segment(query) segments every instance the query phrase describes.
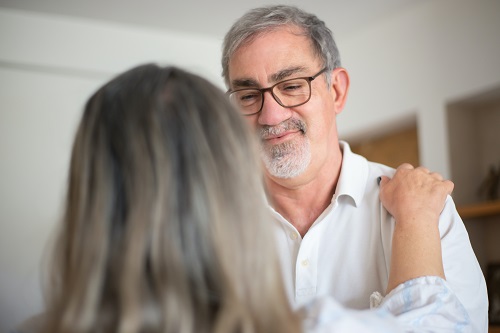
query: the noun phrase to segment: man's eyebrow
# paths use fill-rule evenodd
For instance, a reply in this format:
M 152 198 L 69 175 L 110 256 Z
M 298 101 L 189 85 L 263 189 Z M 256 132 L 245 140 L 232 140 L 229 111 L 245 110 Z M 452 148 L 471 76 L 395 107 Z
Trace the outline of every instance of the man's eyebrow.
M 281 70 L 269 76 L 269 82 L 277 82 L 285 79 L 297 73 L 305 72 L 306 68 L 302 66 L 295 66 L 297 67 L 292 67 Z M 232 90 L 242 88 L 257 88 L 261 85 L 255 80 L 250 78 L 243 78 L 241 79 L 236 79 L 231 81 Z
M 247 78 L 242 78 L 244 79 L 236 79 L 232 81 L 231 82 L 231 86 L 234 88 L 232 89 L 245 88 L 253 88 L 258 87 L 258 83 L 255 80 Z
M 277 82 L 285 79 L 297 73 L 299 73 L 304 72 L 306 68 L 302 66 L 296 66 L 298 67 L 293 67 L 284 69 L 279 71 L 276 73 L 271 75 L 270 78 L 270 82 Z

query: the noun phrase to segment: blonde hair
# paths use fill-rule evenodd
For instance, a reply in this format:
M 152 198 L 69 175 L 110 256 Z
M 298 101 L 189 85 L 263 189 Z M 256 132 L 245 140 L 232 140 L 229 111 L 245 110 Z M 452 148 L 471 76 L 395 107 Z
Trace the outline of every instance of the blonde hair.
M 161 68 L 155 65 L 143 65 L 122 74 L 99 89 L 88 101 L 73 146 L 65 213 L 55 246 L 52 286 L 50 290 L 43 332 L 132 332 L 203 333 L 298 332 L 302 330 L 299 316 L 293 312 L 285 295 L 271 228 L 271 221 L 265 206 L 259 160 L 254 136 L 220 90 L 202 78 L 173 67 Z

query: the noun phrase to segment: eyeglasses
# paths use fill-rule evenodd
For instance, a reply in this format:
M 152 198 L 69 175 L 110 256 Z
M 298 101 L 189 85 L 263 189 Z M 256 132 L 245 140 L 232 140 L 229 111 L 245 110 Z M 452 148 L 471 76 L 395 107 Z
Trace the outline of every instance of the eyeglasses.
M 258 113 L 262 110 L 264 102 L 264 93 L 269 90 L 277 103 L 283 107 L 288 108 L 299 106 L 309 102 L 311 95 L 311 82 L 316 78 L 327 70 L 326 66 L 319 72 L 313 76 L 309 77 L 303 77 L 288 79 L 277 83 L 270 87 L 261 89 L 255 88 L 244 88 L 226 92 L 227 93 L 231 102 L 240 109 L 243 114 L 247 116 Z

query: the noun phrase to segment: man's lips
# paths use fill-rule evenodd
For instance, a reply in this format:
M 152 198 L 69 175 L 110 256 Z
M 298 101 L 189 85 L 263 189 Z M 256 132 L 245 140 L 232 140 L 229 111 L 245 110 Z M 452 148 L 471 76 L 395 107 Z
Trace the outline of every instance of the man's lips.
M 299 133 L 300 133 L 300 130 L 297 129 L 293 130 L 286 131 L 282 133 L 270 135 L 263 136 L 261 140 L 274 144 L 282 142 L 288 140 L 292 138 Z

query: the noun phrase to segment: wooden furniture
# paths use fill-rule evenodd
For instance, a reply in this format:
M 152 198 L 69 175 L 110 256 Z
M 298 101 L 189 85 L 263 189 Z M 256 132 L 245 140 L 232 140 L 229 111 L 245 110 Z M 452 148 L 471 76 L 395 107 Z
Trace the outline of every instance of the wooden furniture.
M 496 215 L 500 215 L 500 199 L 495 201 L 489 201 L 481 203 L 467 205 L 463 205 L 456 207 L 462 219 L 476 218 L 480 217 L 484 217 Z
M 488 333 L 500 333 L 500 326 L 489 326 Z

